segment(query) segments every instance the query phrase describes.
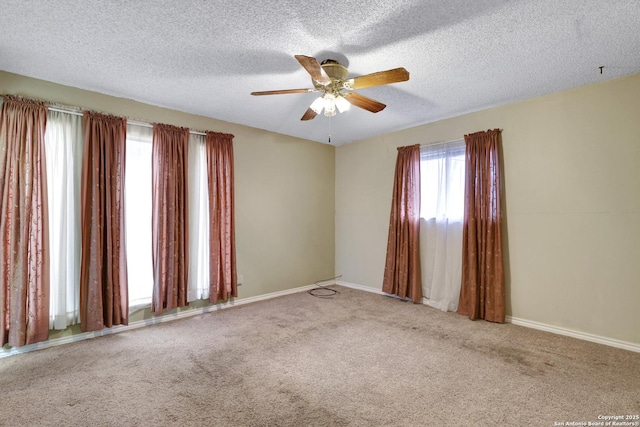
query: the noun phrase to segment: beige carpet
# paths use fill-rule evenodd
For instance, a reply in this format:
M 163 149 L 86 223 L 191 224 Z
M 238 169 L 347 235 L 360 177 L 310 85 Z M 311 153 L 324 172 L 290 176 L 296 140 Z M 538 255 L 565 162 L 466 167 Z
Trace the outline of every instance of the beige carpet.
M 512 325 L 492 324 L 387 297 L 336 286 L 341 293 L 328 300 L 301 293 L 85 341 L 0 359 L 0 425 L 18 426 L 396 426 L 553 426 L 557 423 L 598 421 L 599 416 L 640 414 L 640 354 Z

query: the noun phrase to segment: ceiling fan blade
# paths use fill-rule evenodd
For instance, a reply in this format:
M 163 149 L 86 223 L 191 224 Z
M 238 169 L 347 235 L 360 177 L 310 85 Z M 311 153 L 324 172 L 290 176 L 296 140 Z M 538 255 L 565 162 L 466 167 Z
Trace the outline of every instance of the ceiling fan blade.
M 304 114 L 301 119 L 303 121 L 311 120 L 316 117 L 317 113 L 313 110 L 314 109 L 308 108 L 306 112 Z
M 306 70 L 310 74 L 314 81 L 321 83 L 327 84 L 331 82 L 330 78 L 322 68 L 321 66 L 315 58 L 303 55 L 295 55 L 295 57 L 298 61 Z
M 258 96 L 265 95 L 286 94 L 307 93 L 311 92 L 315 92 L 318 90 L 309 88 L 307 89 L 294 89 L 280 90 L 264 91 L 252 92 L 251 95 Z
M 403 68 L 397 68 L 389 70 L 383 71 L 357 77 L 350 79 L 349 83 L 350 89 L 358 89 L 382 85 L 410 80 L 409 79 L 409 72 Z
M 353 105 L 371 112 L 376 113 L 384 109 L 386 105 L 377 101 L 367 97 L 355 92 L 349 92 L 341 94 L 347 101 Z

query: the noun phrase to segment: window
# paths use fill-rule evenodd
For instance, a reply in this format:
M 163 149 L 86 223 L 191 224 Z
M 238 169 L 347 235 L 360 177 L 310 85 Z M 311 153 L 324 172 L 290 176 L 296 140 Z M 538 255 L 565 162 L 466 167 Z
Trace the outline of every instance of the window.
M 130 312 L 150 305 L 153 293 L 152 202 L 152 158 L 153 128 L 132 124 L 127 124 L 127 164 L 125 180 L 125 214 L 129 302 Z M 189 280 L 188 301 L 209 298 L 209 254 L 208 199 L 206 167 L 205 136 L 196 134 L 191 134 L 189 144 Z
M 61 330 L 79 322 L 79 286 L 81 247 L 81 228 L 80 203 L 82 158 L 83 150 L 82 115 L 50 110 L 48 114 L 45 135 L 45 143 L 48 201 L 50 260 L 50 291 L 49 328 Z
M 127 265 L 128 295 L 130 311 L 150 304 L 153 290 L 152 233 L 152 144 L 153 132 L 152 128 L 128 123 L 127 128 L 125 186 L 125 222 Z
M 50 230 L 50 275 L 51 279 L 50 300 L 50 329 L 63 329 L 79 322 L 79 283 L 81 248 L 80 194 L 83 141 L 81 116 L 67 112 L 49 111 L 45 139 L 47 170 Z M 132 309 L 150 304 L 153 286 L 151 221 L 152 179 L 151 166 L 152 128 L 138 125 L 127 125 L 127 167 L 125 179 L 125 220 L 129 304 Z
M 210 295 L 209 270 L 209 205 L 207 171 L 207 162 L 205 146 L 206 140 L 205 135 L 191 134 L 189 142 L 189 240 L 189 278 L 188 301 L 199 299 L 208 299 Z
M 421 147 L 421 215 L 420 242 L 423 294 L 427 299 L 427 304 L 443 311 L 457 311 L 461 280 L 462 256 L 462 226 L 464 214 L 465 152 L 464 140 L 450 143 Z
M 48 201 L 50 258 L 50 329 L 64 329 L 79 322 L 79 308 L 81 248 L 81 190 L 83 151 L 83 117 L 79 113 L 49 109 L 45 138 Z M 125 236 L 129 306 L 130 312 L 150 305 L 153 293 L 152 210 L 153 185 L 152 164 L 153 128 L 143 124 L 127 123 L 125 189 Z M 203 134 L 192 133 L 189 142 L 189 280 L 188 301 L 209 298 L 209 210 L 207 174 L 206 139 Z
M 465 147 L 463 140 L 452 143 L 439 145 L 432 147 L 426 146 L 421 148 L 421 218 L 428 219 L 435 218 L 462 221 L 464 212 Z

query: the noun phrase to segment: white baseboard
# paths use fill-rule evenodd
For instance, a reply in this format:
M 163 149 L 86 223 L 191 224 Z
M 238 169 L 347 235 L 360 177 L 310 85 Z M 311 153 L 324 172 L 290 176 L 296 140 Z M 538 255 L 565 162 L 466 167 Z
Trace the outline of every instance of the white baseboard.
M 525 327 L 544 331 L 560 335 L 567 336 L 591 342 L 640 353 L 640 344 L 619 340 L 612 338 L 577 331 L 561 327 L 550 325 L 544 323 L 517 318 L 518 317 L 506 316 L 505 322 Z M 339 281 L 335 284 L 355 289 L 383 295 L 388 295 L 380 290 L 369 287 L 342 281 Z
M 48 340 L 19 347 L 13 347 L 5 350 L 0 348 L 0 358 L 66 344 L 131 330 L 143 327 L 211 312 L 217 311 L 223 309 L 247 304 L 279 297 L 295 293 L 307 291 L 314 288 L 315 284 L 300 287 L 242 299 L 234 299 L 228 302 L 211 305 L 201 308 L 183 310 L 172 313 L 134 322 L 128 325 L 119 325 L 111 328 L 107 328 L 97 331 L 85 332 L 77 334 Z
M 380 289 L 373 288 L 348 282 L 340 281 L 336 281 L 335 284 L 346 287 L 358 290 L 360 290 L 377 294 L 382 295 L 395 296 L 393 295 L 387 294 Z
M 567 336 L 587 341 L 627 350 L 640 353 L 640 344 L 619 340 L 612 338 L 597 335 L 546 324 L 539 322 L 507 316 L 505 321 L 508 323 L 553 333 L 555 334 Z
M 0 349 L 0 358 L 6 357 L 65 344 L 135 329 L 142 327 L 216 311 L 223 309 L 275 298 L 295 293 L 307 291 L 316 287 L 316 285 L 309 285 L 247 298 L 240 299 L 196 309 L 184 310 L 131 323 L 130 325 L 121 325 L 110 328 L 58 338 L 19 347 L 13 347 L 6 350 Z M 521 326 L 540 330 L 622 349 L 640 353 L 640 344 L 615 339 L 577 331 L 565 328 L 519 318 L 507 316 L 506 322 Z M 387 296 L 394 296 L 385 293 L 378 289 L 343 281 L 335 281 L 334 284 L 354 289 Z M 327 282 L 321 286 L 328 286 L 333 283 Z

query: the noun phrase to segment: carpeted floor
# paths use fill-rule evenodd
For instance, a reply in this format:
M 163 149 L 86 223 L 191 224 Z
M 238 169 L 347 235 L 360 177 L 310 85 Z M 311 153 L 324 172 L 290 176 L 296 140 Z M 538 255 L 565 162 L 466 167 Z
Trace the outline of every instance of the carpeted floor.
M 640 354 L 512 325 L 493 324 L 374 294 L 336 286 L 340 293 L 327 300 L 300 293 L 71 344 L 0 359 L 0 426 L 465 426 L 552 426 L 575 422 L 596 422 L 607 416 L 640 414 Z

